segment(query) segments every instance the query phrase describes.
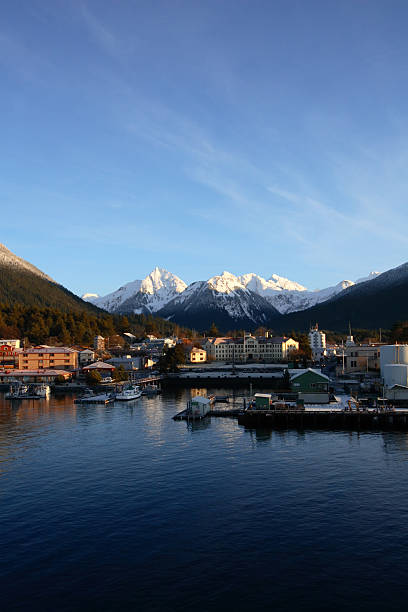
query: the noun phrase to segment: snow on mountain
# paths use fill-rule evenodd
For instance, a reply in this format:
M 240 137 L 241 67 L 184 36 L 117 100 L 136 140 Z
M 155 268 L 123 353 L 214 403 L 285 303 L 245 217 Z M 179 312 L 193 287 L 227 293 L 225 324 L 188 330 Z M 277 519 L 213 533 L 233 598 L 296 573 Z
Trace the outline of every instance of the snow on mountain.
M 81 298 L 82 300 L 87 301 L 93 303 L 95 299 L 99 298 L 99 295 L 94 293 L 86 293 L 81 296 Z
M 342 291 L 355 284 L 376 278 L 379 272 L 371 272 L 370 275 L 355 282 L 348 280 L 344 280 L 334 285 L 321 290 L 310 291 L 305 287 L 299 284 L 274 274 L 267 280 L 255 274 L 247 274 L 240 277 L 244 285 L 267 299 L 281 314 L 285 314 L 296 311 L 305 309 L 330 299 Z
M 183 291 L 187 286 L 180 278 L 164 269 L 156 267 L 151 273 L 142 280 L 135 280 L 121 287 L 117 290 L 105 296 L 92 299 L 92 303 L 111 312 L 143 313 L 151 313 L 155 312 L 179 293 Z
M 368 276 L 361 278 L 357 279 L 355 282 L 355 284 L 359 284 L 367 281 L 372 280 L 381 274 L 380 272 L 376 271 L 371 271 Z
M 117 310 L 123 302 L 140 290 L 142 282 L 141 280 L 135 280 L 124 285 L 117 290 L 109 294 L 90 300 L 95 305 L 110 312 L 113 312 Z
M 157 314 L 170 320 L 202 330 L 208 329 L 213 321 L 219 328 L 224 330 L 239 327 L 251 329 L 257 326 L 266 324 L 269 318 L 278 314 L 275 308 L 263 297 L 248 289 L 240 282 L 239 278 L 228 272 L 224 271 L 221 275 L 214 276 L 207 281 L 199 281 L 193 283 L 161 309 Z
M 5 268 L 10 267 L 16 268 L 27 271 L 52 282 L 54 282 L 52 278 L 51 278 L 33 265 L 25 260 L 17 256 L 13 253 L 4 245 L 0 243 L 0 266 Z
M 306 291 L 306 288 L 298 283 L 289 280 L 276 274 L 274 274 L 267 280 L 256 274 L 250 273 L 238 277 L 241 283 L 247 288 L 261 294 L 272 294 L 277 291 Z
M 166 270 L 156 267 L 144 280 L 136 280 L 121 287 L 116 291 L 100 298 L 95 294 L 86 294 L 82 297 L 94 304 L 111 312 L 130 313 L 156 313 L 164 309 L 166 316 L 171 316 L 167 307 L 170 304 L 178 309 L 185 303 L 184 309 L 189 310 L 193 309 L 193 300 L 200 301 L 203 297 L 203 291 L 207 292 L 205 300 L 210 301 L 213 307 L 224 308 L 227 315 L 233 317 L 249 317 L 250 313 L 257 318 L 258 314 L 253 315 L 261 303 L 254 307 L 253 300 L 245 298 L 254 294 L 262 298 L 281 314 L 285 314 L 305 309 L 330 299 L 351 286 L 371 280 L 378 276 L 379 272 L 372 272 L 366 277 L 356 281 L 344 280 L 334 285 L 321 290 L 310 291 L 305 286 L 273 273 L 267 280 L 253 272 L 238 276 L 226 271 L 207 280 L 195 282 L 187 286 L 180 278 Z M 210 300 L 208 291 L 213 292 Z

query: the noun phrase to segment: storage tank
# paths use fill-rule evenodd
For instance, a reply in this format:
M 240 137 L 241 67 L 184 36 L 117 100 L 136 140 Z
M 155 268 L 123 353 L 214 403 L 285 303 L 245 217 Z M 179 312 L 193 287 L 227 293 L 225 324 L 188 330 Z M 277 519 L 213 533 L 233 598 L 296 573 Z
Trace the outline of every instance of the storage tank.
M 408 364 L 386 364 L 383 369 L 383 374 L 384 384 L 387 388 L 396 385 L 408 386 Z
M 396 344 L 394 345 L 385 345 L 380 347 L 380 359 L 381 375 L 384 376 L 384 366 L 391 364 L 408 364 L 408 345 L 404 344 Z

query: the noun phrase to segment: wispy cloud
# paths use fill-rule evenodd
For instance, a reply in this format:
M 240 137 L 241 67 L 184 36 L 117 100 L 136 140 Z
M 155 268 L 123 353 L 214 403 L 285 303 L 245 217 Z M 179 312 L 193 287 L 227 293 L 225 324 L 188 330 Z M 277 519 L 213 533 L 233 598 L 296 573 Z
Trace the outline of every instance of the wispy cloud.
M 119 38 L 114 34 L 112 30 L 92 13 L 86 5 L 82 3 L 80 10 L 83 21 L 94 41 L 108 54 L 115 57 L 120 57 L 122 50 L 122 46 Z

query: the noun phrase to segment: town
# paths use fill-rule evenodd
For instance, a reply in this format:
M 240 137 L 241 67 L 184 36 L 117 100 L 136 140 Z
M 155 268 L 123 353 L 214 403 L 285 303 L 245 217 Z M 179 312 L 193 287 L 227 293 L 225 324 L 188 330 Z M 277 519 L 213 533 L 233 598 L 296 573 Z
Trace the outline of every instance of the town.
M 7 390 L 12 383 L 49 385 L 53 391 L 92 389 L 99 390 L 115 385 L 136 384 L 151 392 L 159 392 L 162 386 L 184 386 L 192 389 L 222 386 L 248 388 L 259 387 L 275 393 L 292 393 L 291 397 L 313 404 L 329 404 L 336 394 L 350 394 L 356 398 L 380 398 L 383 402 L 402 407 L 408 406 L 408 344 L 390 344 L 378 341 L 356 342 L 351 332 L 336 344 L 327 342 L 326 335 L 317 325 L 311 327 L 304 343 L 290 337 L 274 336 L 266 329 L 262 335 L 247 333 L 235 337 L 229 336 L 201 337 L 194 339 L 172 337 L 158 338 L 151 333 L 140 339 L 129 332 L 105 338 L 96 335 L 92 346 L 61 346 L 33 345 L 19 339 L 0 339 L 0 384 L 2 390 Z

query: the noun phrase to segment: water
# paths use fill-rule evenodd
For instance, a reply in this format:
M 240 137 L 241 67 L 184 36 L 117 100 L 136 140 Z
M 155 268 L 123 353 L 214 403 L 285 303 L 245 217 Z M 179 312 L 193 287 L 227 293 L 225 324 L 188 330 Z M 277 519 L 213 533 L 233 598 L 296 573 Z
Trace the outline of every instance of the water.
M 74 405 L 69 398 L 22 402 L 16 408 L 0 397 L 0 598 L 2 610 L 175 610 L 400 610 L 406 608 L 408 543 L 408 435 L 397 433 L 287 432 L 247 431 L 233 419 L 216 418 L 193 426 L 171 420 L 171 416 L 185 407 L 187 394 L 182 392 L 103 407 Z

